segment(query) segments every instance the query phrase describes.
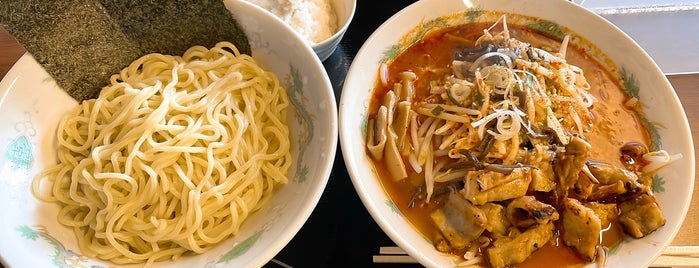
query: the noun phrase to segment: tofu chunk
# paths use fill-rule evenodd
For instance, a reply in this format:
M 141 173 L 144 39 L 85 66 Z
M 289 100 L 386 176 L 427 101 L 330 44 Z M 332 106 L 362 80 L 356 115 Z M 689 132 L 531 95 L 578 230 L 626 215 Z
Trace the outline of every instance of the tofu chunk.
M 621 215 L 619 219 L 626 233 L 635 238 L 640 238 L 645 236 L 654 231 L 665 224 L 666 220 L 663 215 L 659 207 L 653 198 L 647 194 L 643 194 L 643 195 L 620 204 Z
M 487 250 L 488 259 L 492 267 L 505 267 L 509 265 L 520 263 L 527 259 L 533 252 L 542 247 L 552 239 L 553 235 L 554 224 L 550 221 L 549 223 L 537 226 L 527 230 L 513 237 L 505 237 L 495 240 L 492 247 Z
M 505 236 L 510 226 L 510 221 L 506 217 L 506 212 L 505 208 L 501 205 L 494 203 L 486 203 L 480 207 L 484 214 L 487 220 L 485 227 L 485 229 L 496 237 Z
M 531 176 L 529 175 L 528 168 L 516 168 L 510 174 L 505 174 L 493 171 L 483 170 L 469 172 L 465 179 L 464 189 L 461 190 L 461 194 L 469 201 L 476 205 L 481 205 L 490 202 L 507 200 L 517 198 L 525 195 L 529 187 L 531 180 Z
M 517 198 L 511 201 L 507 206 L 506 216 L 513 225 L 519 228 L 529 228 L 535 225 L 551 222 L 558 220 L 559 214 L 553 206 L 539 201 L 533 196 L 522 196 L 524 197 Z
M 565 198 L 563 204 L 564 206 L 562 218 L 563 223 L 562 228 L 563 240 L 565 244 L 573 248 L 588 262 L 594 260 L 596 253 L 596 248 L 600 243 L 600 232 L 602 229 L 602 223 L 599 217 L 594 210 L 585 206 L 578 200 L 570 198 Z
M 433 222 L 453 249 L 463 249 L 469 246 L 471 242 L 479 237 L 485 229 L 486 222 L 486 217 L 480 209 L 472 204 L 457 193 L 453 192 L 449 195 L 443 207 L 433 211 L 430 215 Z

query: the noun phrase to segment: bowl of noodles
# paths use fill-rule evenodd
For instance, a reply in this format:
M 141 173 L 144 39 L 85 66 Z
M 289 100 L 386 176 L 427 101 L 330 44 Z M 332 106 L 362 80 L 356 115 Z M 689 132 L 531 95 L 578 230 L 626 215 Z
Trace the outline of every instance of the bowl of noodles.
M 655 63 L 632 39 L 604 19 L 569 1 L 501 1 L 421 0 L 407 7 L 382 24 L 360 49 L 349 70 L 339 105 L 341 149 L 353 184 L 368 212 L 389 237 L 419 263 L 428 267 L 563 267 L 574 266 L 647 267 L 675 237 L 689 207 L 695 174 L 693 144 L 686 116 L 675 92 Z
M 30 54 L 25 54 L 0 83 L 4 98 L 0 103 L 3 147 L 0 176 L 0 201 L 6 207 L 1 226 L 0 260 L 5 267 L 111 267 L 115 266 L 186 267 L 262 267 L 289 242 L 311 214 L 326 185 L 334 159 L 337 139 L 337 114 L 332 87 L 321 63 L 310 48 L 290 28 L 261 9 L 244 1 L 228 1 L 225 6 L 231 10 L 250 40 L 251 55 L 241 54 L 233 44 L 224 41 L 212 47 L 193 46 L 182 55 L 149 54 L 140 58 L 107 81 L 98 98 L 77 102 L 63 91 Z

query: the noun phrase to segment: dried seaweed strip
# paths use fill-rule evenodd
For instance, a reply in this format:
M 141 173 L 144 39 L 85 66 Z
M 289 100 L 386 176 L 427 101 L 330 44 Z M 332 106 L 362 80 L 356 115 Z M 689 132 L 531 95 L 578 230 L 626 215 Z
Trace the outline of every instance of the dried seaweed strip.
M 250 54 L 250 47 L 246 36 L 229 11 L 220 0 L 184 0 L 174 1 L 152 0 L 123 0 L 119 1 L 105 0 L 100 0 L 101 3 L 122 28 L 125 35 L 133 41 L 138 43 L 145 53 L 151 53 L 155 52 L 172 55 L 181 55 L 189 48 L 196 45 L 201 45 L 207 47 L 212 47 L 220 41 L 229 41 L 237 46 L 240 51 L 246 54 Z
M 150 53 L 160 53 L 174 55 L 181 55 L 190 47 L 197 45 L 211 47 L 221 41 L 229 41 L 236 45 L 242 53 L 250 54 L 248 39 L 221 0 L 188 0 L 176 1 L 150 0 L 144 1 L 122 0 L 115 1 L 99 0 L 76 0 L 54 1 L 24 0 L 1 0 L 0 5 L 0 22 L 37 60 L 69 95 L 79 101 L 97 97 L 101 89 L 108 84 L 110 75 L 117 73 L 140 56 Z
M 22 0 L 20 1 L 3 1 L 0 5 L 0 22 L 34 57 L 69 95 L 79 101 L 96 97 L 100 89 L 108 84 L 109 78 L 144 53 L 137 43 L 133 43 L 121 32 L 119 27 L 98 2 L 90 0 L 45 1 L 35 0 Z

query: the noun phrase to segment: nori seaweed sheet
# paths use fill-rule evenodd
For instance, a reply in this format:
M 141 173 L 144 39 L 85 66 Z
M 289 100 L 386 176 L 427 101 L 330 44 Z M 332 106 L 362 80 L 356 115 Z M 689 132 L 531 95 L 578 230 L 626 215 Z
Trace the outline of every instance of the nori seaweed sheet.
M 226 9 L 221 0 L 190 0 L 186 1 L 138 0 L 100 0 L 101 4 L 105 7 L 110 14 L 119 14 L 113 17 L 121 27 L 122 31 L 133 42 L 137 43 L 145 54 L 154 52 L 172 55 L 182 55 L 186 50 L 194 45 L 201 45 L 207 47 L 212 47 L 217 43 L 223 40 L 238 40 L 246 37 L 234 35 L 241 30 L 231 31 L 240 28 L 233 19 L 226 19 L 232 17 L 230 11 Z M 245 47 L 235 43 L 238 49 L 244 49 L 249 55 L 249 46 L 245 41 Z
M 79 101 L 97 96 L 99 90 L 108 83 L 110 76 L 142 55 L 141 48 L 129 41 L 98 1 L 60 1 L 22 0 L 4 2 L 0 7 L 0 22 L 34 57 L 69 95 Z
M 134 60 L 148 53 L 158 53 L 174 55 L 181 55 L 189 48 L 196 45 L 211 47 L 220 41 L 229 41 L 236 45 L 242 53 L 250 54 L 248 39 L 221 0 L 141 1 L 119 0 L 115 1 L 99 0 L 73 0 L 51 1 L 29 0 L 0 0 L 0 22 L 34 57 L 69 95 L 78 101 L 97 97 L 101 89 L 108 85 L 110 76 L 119 72 Z

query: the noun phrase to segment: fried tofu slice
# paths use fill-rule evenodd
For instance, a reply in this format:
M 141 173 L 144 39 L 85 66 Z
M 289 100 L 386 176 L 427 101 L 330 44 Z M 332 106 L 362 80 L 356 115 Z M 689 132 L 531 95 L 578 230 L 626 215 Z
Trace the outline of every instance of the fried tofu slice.
M 593 209 L 585 206 L 578 200 L 570 198 L 563 199 L 562 226 L 562 236 L 565 244 L 573 248 L 588 262 L 594 260 L 596 253 L 596 249 L 600 242 L 600 232 L 602 229 L 602 221 Z
M 643 194 L 636 198 L 624 202 L 620 204 L 621 215 L 619 219 L 626 233 L 635 238 L 640 238 L 645 236 L 663 226 L 666 222 L 661 210 L 655 201 L 654 198 L 647 194 Z
M 512 237 L 503 237 L 498 239 L 493 242 L 493 246 L 487 250 L 488 258 L 489 262 L 492 267 L 505 267 L 509 265 L 520 263 L 527 259 L 532 253 L 542 247 L 553 238 L 554 223 L 550 222 L 542 225 L 538 225 Z
M 457 193 L 453 192 L 449 194 L 446 202 L 442 208 L 437 209 L 430 214 L 432 220 L 436 227 L 440 230 L 442 235 L 453 249 L 463 249 L 469 246 L 471 242 L 479 237 L 485 229 L 486 223 L 486 217 L 480 209 L 472 204 Z M 443 242 L 441 247 L 444 248 Z
M 460 191 L 463 196 L 475 205 L 482 205 L 489 202 L 502 201 L 517 198 L 523 196 L 527 193 L 531 179 L 530 173 L 528 168 L 515 168 L 509 174 L 493 171 L 486 170 L 472 171 L 468 173 L 465 179 L 464 188 Z
M 507 205 L 506 216 L 513 225 L 519 228 L 529 228 L 538 224 L 543 224 L 555 221 L 559 219 L 559 214 L 553 206 L 539 201 L 533 196 L 522 196 L 524 197 L 517 198 L 513 200 Z
M 494 203 L 486 203 L 480 207 L 484 214 L 487 220 L 485 227 L 486 230 L 492 234 L 497 237 L 505 236 L 510 226 L 510 221 L 506 217 L 506 209 L 502 205 Z

